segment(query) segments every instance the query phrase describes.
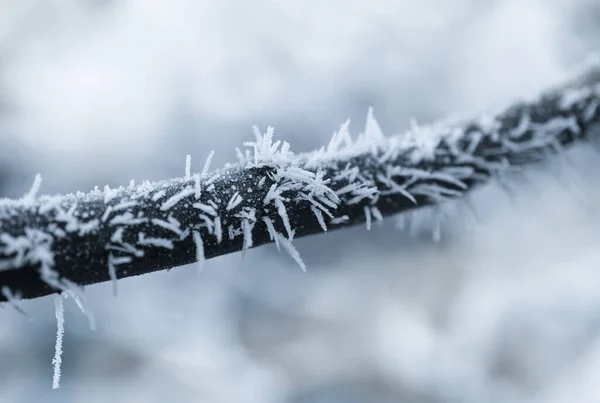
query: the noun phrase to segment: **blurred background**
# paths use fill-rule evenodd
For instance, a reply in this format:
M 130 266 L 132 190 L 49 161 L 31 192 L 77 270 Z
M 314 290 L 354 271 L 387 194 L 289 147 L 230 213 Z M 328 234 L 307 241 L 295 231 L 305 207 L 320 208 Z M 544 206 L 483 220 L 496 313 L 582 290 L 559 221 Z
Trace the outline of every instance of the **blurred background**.
M 304 274 L 287 255 L 269 246 L 211 260 L 200 278 L 192 266 L 119 281 L 119 295 L 114 297 L 109 283 L 87 288 L 88 304 L 98 324 L 94 333 L 71 299 L 67 301 L 61 389 L 51 391 L 56 322 L 52 297 L 22 303 L 32 321 L 9 309 L 0 309 L 0 402 L 271 402 L 275 403 L 442 402 L 600 402 L 600 182 L 596 175 L 600 155 L 584 148 L 569 152 L 574 168 L 558 163 L 530 170 L 528 184 L 511 183 L 516 199 L 491 185 L 471 196 L 479 218 L 461 208 L 444 223 L 441 244 L 433 243 L 426 223 L 414 235 L 398 230 L 394 218 L 371 230 L 355 228 L 295 241 L 309 271 Z M 251 125 L 274 126 L 277 137 L 290 142 L 297 153 L 322 146 L 348 117 L 353 133 L 361 132 L 369 105 L 388 136 L 407 129 L 410 117 L 424 123 L 451 116 L 468 116 L 500 107 L 556 83 L 573 66 L 600 48 L 600 2 L 596 0 L 253 0 L 77 0 L 1 0 L 0 5 L 0 197 L 19 197 L 28 190 L 37 172 L 43 175 L 42 193 L 55 194 L 183 175 L 185 154 L 192 154 L 193 170 L 200 170 L 210 150 L 216 150 L 213 166 L 235 160 L 235 147 L 252 138 Z

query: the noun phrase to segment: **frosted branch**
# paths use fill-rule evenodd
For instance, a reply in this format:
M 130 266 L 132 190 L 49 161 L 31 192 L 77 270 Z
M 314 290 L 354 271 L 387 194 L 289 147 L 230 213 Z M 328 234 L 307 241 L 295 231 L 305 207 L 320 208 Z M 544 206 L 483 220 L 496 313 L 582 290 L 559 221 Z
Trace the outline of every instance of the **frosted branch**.
M 293 244 L 293 239 L 362 223 L 368 226 L 388 216 L 431 205 L 440 205 L 461 196 L 503 173 L 545 160 L 565 147 L 597 135 L 600 118 L 600 69 L 596 67 L 564 86 L 548 91 L 532 101 L 517 103 L 495 116 L 483 116 L 469 121 L 447 122 L 421 127 L 414 123 L 408 132 L 395 137 L 384 137 L 370 110 L 364 132 L 353 140 L 348 131 L 348 123 L 344 124 L 325 147 L 311 153 L 293 154 L 288 143 L 274 140 L 271 127 L 264 135 L 256 129 L 256 139 L 245 152 L 238 150 L 238 163 L 210 173 L 211 152 L 201 173 L 193 173 L 187 159 L 184 177 L 153 183 L 145 182 L 140 185 L 57 196 L 38 196 L 39 178 L 23 200 L 0 200 L 0 288 L 7 291 L 1 295 L 19 295 L 25 298 L 33 298 L 68 289 L 166 269 L 199 261 L 200 268 L 206 259 L 274 242 L 282 246 L 301 267 L 305 266 Z

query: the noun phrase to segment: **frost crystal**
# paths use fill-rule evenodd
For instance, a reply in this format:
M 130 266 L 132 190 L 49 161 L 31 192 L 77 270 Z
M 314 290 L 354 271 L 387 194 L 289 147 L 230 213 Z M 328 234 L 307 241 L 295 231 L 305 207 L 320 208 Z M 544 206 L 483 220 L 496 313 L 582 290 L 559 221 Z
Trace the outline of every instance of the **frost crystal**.
M 168 239 L 162 238 L 158 238 L 146 237 L 144 233 L 140 232 L 138 235 L 138 245 L 160 247 L 168 249 L 174 249 L 173 241 Z
M 34 179 L 34 181 L 31 188 L 28 193 L 24 196 L 23 201 L 26 205 L 33 205 L 33 204 L 41 186 L 42 180 L 41 175 L 37 174 Z
M 204 244 L 201 235 L 198 231 L 194 231 L 193 234 L 193 239 L 196 246 L 196 258 L 198 266 L 198 273 L 201 273 L 203 270 L 205 259 L 204 248 Z
M 218 214 L 213 206 L 201 203 L 196 203 L 192 205 L 194 207 L 201 210 L 206 213 L 213 216 L 218 216 Z
M 218 245 L 222 242 L 222 238 L 223 234 L 222 233 L 222 228 L 221 219 L 218 215 L 214 220 L 214 232 L 217 242 Z
M 239 192 L 236 192 L 231 198 L 226 208 L 227 211 L 229 211 L 233 209 L 239 205 L 243 200 L 244 199 L 240 196 Z
M 288 253 L 296 262 L 302 269 L 304 271 L 306 271 L 306 267 L 300 256 L 299 252 L 297 250 L 293 245 L 290 239 L 288 239 L 278 232 L 275 232 L 275 238 L 278 239 L 279 243 L 285 248 Z
M 52 362 L 54 368 L 53 383 L 53 389 L 58 389 L 60 385 L 62 357 L 63 350 L 62 349 L 64 330 L 64 307 L 61 295 L 57 294 L 54 296 L 55 308 L 55 314 L 57 322 L 57 330 L 55 348 L 55 353 Z
M 323 217 L 323 215 L 322 211 L 318 210 L 314 205 L 312 207 L 311 205 L 311 210 L 316 217 L 320 225 L 325 232 L 327 231 L 327 227 Z
M 31 318 L 30 317 L 19 305 L 20 295 L 15 295 L 7 286 L 3 286 L 1 289 L 1 294 L 6 300 L 13 308 L 13 309 L 22 315 L 27 318 Z
M 189 180 L 191 177 L 191 155 L 187 155 L 186 157 L 185 168 L 185 177 L 184 175 L 185 180 Z
M 206 160 L 202 170 L 201 176 L 204 177 L 208 174 L 212 160 L 213 157 L 215 152 L 213 149 L 209 154 Z
M 152 200 L 156 202 L 166 195 L 166 191 L 165 190 L 161 190 L 157 192 L 152 196 Z
M 371 230 L 371 210 L 369 206 L 364 206 L 363 210 L 364 210 L 365 219 L 366 223 L 366 228 L 367 230 Z
M 271 240 L 275 241 L 277 249 L 280 250 L 279 239 L 277 235 L 277 231 L 275 229 L 272 220 L 268 217 L 263 217 L 263 221 L 265 222 L 269 235 Z
M 343 223 L 349 220 L 349 218 L 347 215 L 343 215 L 345 216 L 337 217 L 330 220 L 331 224 L 336 225 Z
M 90 330 L 95 331 L 96 329 L 96 324 L 94 316 L 91 311 L 87 309 L 81 297 L 78 296 L 72 289 L 68 289 L 63 294 L 66 300 L 67 296 L 69 296 L 74 300 L 77 306 L 83 314 L 87 317 L 90 329 Z
M 169 221 L 167 221 L 160 219 L 154 218 L 151 222 L 155 225 L 173 232 L 179 236 L 183 233 L 180 227 L 180 223 L 171 216 L 169 216 Z
M 171 197 L 165 202 L 162 204 L 161 209 L 162 211 L 166 211 L 172 208 L 185 198 L 194 194 L 195 194 L 195 189 L 192 187 L 187 187 L 180 192 L 176 194 Z

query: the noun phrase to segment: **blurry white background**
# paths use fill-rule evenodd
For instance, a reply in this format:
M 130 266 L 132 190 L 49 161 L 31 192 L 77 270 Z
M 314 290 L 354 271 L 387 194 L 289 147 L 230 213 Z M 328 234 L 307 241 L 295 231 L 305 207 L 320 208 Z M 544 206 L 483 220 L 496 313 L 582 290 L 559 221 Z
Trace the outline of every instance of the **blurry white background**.
M 268 247 L 211 260 L 200 279 L 192 266 L 119 281 L 119 297 L 113 297 L 110 283 L 87 288 L 89 306 L 97 318 L 98 331 L 90 332 L 86 318 L 68 303 L 61 389 L 52 392 L 52 361 L 56 328 L 52 298 L 23 302 L 33 322 L 8 309 L 0 310 L 0 402 L 299 402 L 598 402 L 600 396 L 600 236 L 600 182 L 595 178 L 600 156 L 583 149 L 570 153 L 578 169 L 559 178 L 549 166 L 531 171 L 535 189 L 514 184 L 519 196 L 515 202 L 493 186 L 476 193 L 473 200 L 483 220 L 461 212 L 445 225 L 442 244 L 434 244 L 427 233 L 415 237 L 396 230 L 393 219 L 369 232 L 360 227 L 296 241 L 309 270 L 303 274 L 288 257 Z M 555 82 L 600 45 L 600 3 L 596 0 L 255 0 L 249 3 L 238 0 L 84 0 L 5 0 L 0 3 L 0 196 L 16 197 L 25 193 L 37 171 L 44 176 L 44 193 L 66 192 L 183 175 L 185 154 L 191 154 L 197 170 L 213 148 L 217 166 L 234 159 L 234 148 L 252 137 L 251 125 L 274 126 L 277 137 L 289 141 L 296 152 L 321 146 L 347 117 L 355 133 L 361 130 L 368 106 L 372 106 L 387 135 L 403 131 L 412 117 L 423 123 L 454 115 L 472 115 L 534 93 Z

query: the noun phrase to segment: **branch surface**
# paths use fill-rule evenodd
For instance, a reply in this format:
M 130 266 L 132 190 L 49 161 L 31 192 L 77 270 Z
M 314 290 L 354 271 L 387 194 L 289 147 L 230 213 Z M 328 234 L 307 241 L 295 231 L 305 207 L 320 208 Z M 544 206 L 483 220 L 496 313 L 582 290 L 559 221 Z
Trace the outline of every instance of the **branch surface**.
M 201 173 L 186 172 L 186 177 L 113 189 L 107 188 L 61 196 L 36 196 L 39 185 L 38 179 L 29 194 L 19 200 L 0 199 L 0 301 L 38 297 L 72 288 L 143 274 L 196 262 L 201 266 L 206 259 L 274 242 L 289 253 L 304 270 L 304 264 L 291 242 L 296 238 L 366 222 L 368 228 L 373 220 L 434 204 L 441 206 L 502 174 L 545 159 L 578 142 L 597 136 L 600 117 L 600 66 L 595 66 L 565 85 L 551 90 L 528 102 L 520 102 L 493 116 L 482 116 L 469 121 L 446 122 L 420 127 L 415 125 L 406 133 L 392 137 L 384 137 L 370 110 L 364 133 L 352 140 L 346 122 L 325 147 L 311 153 L 293 154 L 286 142 L 274 141 L 272 127 L 264 135 L 255 130 L 256 139 L 244 153 L 238 150 L 238 162 L 208 174 L 210 157 Z

